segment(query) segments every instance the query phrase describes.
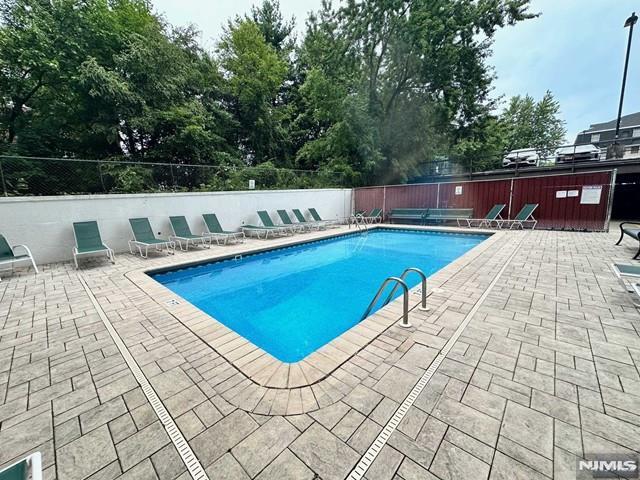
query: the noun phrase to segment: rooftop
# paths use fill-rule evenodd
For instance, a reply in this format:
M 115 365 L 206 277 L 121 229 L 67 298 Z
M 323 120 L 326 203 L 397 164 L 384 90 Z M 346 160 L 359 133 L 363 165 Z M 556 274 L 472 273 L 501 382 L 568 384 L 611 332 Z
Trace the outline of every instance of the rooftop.
M 614 119 L 609 121 L 590 125 L 589 129 L 585 130 L 579 133 L 588 133 L 598 131 L 611 130 L 615 129 L 616 125 L 617 119 Z M 621 128 L 636 126 L 640 126 L 640 112 L 630 114 L 621 116 L 621 122 L 620 124 Z

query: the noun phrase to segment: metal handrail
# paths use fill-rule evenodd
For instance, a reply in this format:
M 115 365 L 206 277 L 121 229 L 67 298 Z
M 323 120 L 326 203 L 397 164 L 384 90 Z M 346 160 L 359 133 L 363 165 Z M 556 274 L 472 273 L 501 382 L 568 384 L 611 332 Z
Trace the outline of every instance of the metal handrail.
M 408 317 L 409 293 L 409 288 L 402 278 L 394 277 L 389 277 L 384 280 L 372 301 L 367 308 L 361 319 L 362 320 L 368 317 L 369 314 L 375 304 L 380 297 L 384 289 L 389 282 L 395 282 L 403 288 L 403 319 L 400 325 L 402 327 L 407 328 L 411 327 Z
M 427 278 L 423 271 L 415 267 L 409 267 L 400 275 L 400 279 L 404 280 L 407 275 L 412 272 L 417 273 L 421 278 L 421 288 L 422 292 L 421 299 L 421 305 L 417 308 L 422 311 L 429 311 L 429 306 L 428 308 L 426 303 L 427 291 Z M 398 284 L 396 284 L 385 301 L 384 305 L 388 304 L 392 299 L 398 287 Z

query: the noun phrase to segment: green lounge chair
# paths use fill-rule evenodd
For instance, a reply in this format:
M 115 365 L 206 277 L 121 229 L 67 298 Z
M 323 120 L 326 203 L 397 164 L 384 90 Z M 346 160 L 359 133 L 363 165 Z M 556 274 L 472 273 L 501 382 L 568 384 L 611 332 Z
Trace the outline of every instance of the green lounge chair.
M 315 208 L 308 208 L 308 210 L 310 214 L 314 221 L 323 223 L 327 226 L 332 228 L 336 228 L 340 226 L 338 220 L 326 220 L 322 219 L 318 213 Z
M 277 212 L 283 225 L 292 227 L 293 228 L 300 232 L 307 231 L 311 229 L 310 225 L 306 224 L 294 223 L 291 219 L 286 210 L 277 210 Z
M 42 480 L 42 469 L 41 452 L 36 452 L 14 463 L 9 465 L 0 471 L 0 480 Z
M 193 234 L 184 216 L 170 216 L 170 223 L 173 231 L 173 235 L 169 236 L 169 239 L 177 243 L 182 251 L 187 251 L 189 247 L 189 244 L 195 245 L 199 244 L 202 246 L 208 246 L 210 249 L 212 237 L 210 236 L 199 236 Z
M 637 296 L 638 300 L 640 300 L 640 265 L 622 264 L 613 264 L 612 267 L 621 284 L 628 292 L 633 293 Z M 628 277 L 632 279 L 630 285 L 627 285 L 624 279 Z M 640 303 L 634 302 L 635 306 L 640 308 Z
M 29 248 L 25 245 L 21 244 L 10 246 L 6 239 L 3 235 L 0 235 L 0 266 L 5 265 L 9 265 L 13 266 L 13 264 L 28 261 L 30 261 L 34 269 L 36 274 L 39 272 L 32 254 Z M 16 255 L 14 251 L 17 248 L 24 249 L 25 253 Z
M 203 235 L 209 236 L 216 240 L 217 244 L 219 245 L 221 240 L 225 246 L 229 241 L 234 242 L 243 242 L 245 238 L 244 232 L 240 231 L 225 231 L 222 227 L 218 219 L 216 214 L 202 214 L 206 229 L 203 233 Z
M 500 224 L 499 222 L 503 220 L 500 214 L 507 204 L 495 204 L 492 208 L 487 214 L 484 218 L 477 219 L 469 218 L 458 218 L 457 220 L 458 226 L 462 226 L 461 222 L 466 222 L 466 227 L 472 227 L 473 223 L 477 223 L 477 227 L 484 227 L 482 226 L 491 227 L 494 221 L 498 227 Z
M 136 246 L 142 258 L 148 258 L 148 251 L 149 247 L 153 247 L 157 251 L 161 251 L 166 248 L 168 253 L 175 254 L 175 241 L 160 239 L 156 237 L 152 229 L 148 218 L 143 217 L 141 218 L 130 218 L 129 221 L 134 239 L 128 241 L 129 249 L 131 254 L 134 254 L 133 246 Z
M 373 208 L 369 214 L 364 216 L 364 220 L 368 223 L 370 224 L 375 223 L 381 223 L 382 221 L 382 209 L 378 208 Z
M 631 277 L 640 278 L 640 264 L 636 265 L 622 264 L 613 264 L 613 268 L 615 272 L 618 277 L 626 276 Z
M 285 226 L 287 225 L 280 226 L 275 224 L 272 220 L 268 212 L 263 210 L 264 211 L 257 211 L 258 216 L 265 227 L 279 229 L 284 232 L 292 234 L 299 230 L 291 226 Z
M 308 225 L 309 229 L 314 228 L 318 230 L 326 228 L 326 224 L 323 222 L 308 221 L 299 209 L 292 209 L 293 213 L 297 220 L 299 224 L 304 225 Z
M 525 223 L 532 223 L 532 229 L 535 229 L 536 223 L 537 225 L 537 220 L 533 217 L 533 213 L 537 208 L 540 204 L 525 204 L 515 218 L 511 220 L 499 220 L 499 228 L 503 228 L 504 225 L 509 225 L 510 230 L 515 226 L 523 228 Z
M 85 221 L 83 222 L 73 222 L 73 228 L 76 245 L 72 251 L 76 269 L 78 269 L 78 257 L 86 255 L 95 256 L 99 254 L 106 254 L 108 259 L 113 263 L 115 263 L 114 251 L 102 241 L 98 225 L 96 221 Z

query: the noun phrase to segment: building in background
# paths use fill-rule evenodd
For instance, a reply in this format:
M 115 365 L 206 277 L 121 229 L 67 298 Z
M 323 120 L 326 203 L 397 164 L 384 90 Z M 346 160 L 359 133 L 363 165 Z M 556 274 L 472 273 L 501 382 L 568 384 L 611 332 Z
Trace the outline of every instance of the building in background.
M 640 111 L 632 114 L 626 115 L 621 117 L 620 131 L 618 143 L 622 146 L 622 159 L 640 159 Z M 592 124 L 589 129 L 583 131 L 578 134 L 575 141 L 575 145 L 593 145 L 600 148 L 602 158 L 606 156 L 607 149 L 614 143 L 615 137 L 616 119 L 601 123 Z

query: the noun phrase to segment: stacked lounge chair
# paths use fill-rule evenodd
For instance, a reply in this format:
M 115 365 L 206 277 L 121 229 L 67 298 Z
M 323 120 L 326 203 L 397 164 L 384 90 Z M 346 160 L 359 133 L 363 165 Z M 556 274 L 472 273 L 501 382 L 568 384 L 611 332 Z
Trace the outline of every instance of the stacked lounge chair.
M 252 224 L 242 225 L 242 230 L 245 234 L 259 238 L 268 239 L 270 234 L 272 237 L 293 234 L 292 228 L 287 228 L 280 226 L 276 226 L 271 219 L 266 211 L 258 211 L 258 216 L 264 225 L 254 225 Z
M 277 212 L 283 225 L 286 226 L 290 226 L 301 232 L 305 231 L 309 231 L 313 228 L 312 224 L 305 222 L 299 223 L 294 223 L 286 210 L 281 209 L 276 211 Z
M 308 221 L 299 209 L 291 209 L 299 224 L 303 225 L 307 225 L 309 229 L 314 228 L 318 230 L 322 229 L 326 229 L 326 222 Z
M 271 218 L 268 212 L 264 210 L 260 211 L 257 211 L 258 216 L 265 227 L 282 229 L 284 231 L 292 234 L 298 232 L 302 230 L 300 227 L 293 224 L 289 225 L 276 225 Z

